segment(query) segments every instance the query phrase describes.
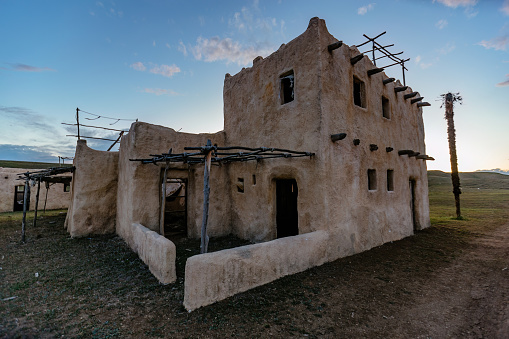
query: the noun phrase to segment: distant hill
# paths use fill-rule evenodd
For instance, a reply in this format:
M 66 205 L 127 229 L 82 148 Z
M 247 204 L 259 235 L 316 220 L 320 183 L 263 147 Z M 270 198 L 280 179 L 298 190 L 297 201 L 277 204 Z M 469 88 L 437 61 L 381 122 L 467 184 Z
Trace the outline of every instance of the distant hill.
M 459 172 L 461 188 L 500 189 L 509 189 L 509 176 L 498 173 L 488 172 Z M 433 170 L 428 172 L 428 184 L 430 188 L 437 186 L 449 187 L 452 191 L 451 174 L 440 171 Z
M 34 169 L 43 169 L 55 167 L 63 167 L 72 166 L 72 164 L 71 163 L 62 165 L 63 164 L 53 163 L 32 162 L 18 161 L 14 161 L 0 160 L 0 167 L 9 168 L 13 168 Z

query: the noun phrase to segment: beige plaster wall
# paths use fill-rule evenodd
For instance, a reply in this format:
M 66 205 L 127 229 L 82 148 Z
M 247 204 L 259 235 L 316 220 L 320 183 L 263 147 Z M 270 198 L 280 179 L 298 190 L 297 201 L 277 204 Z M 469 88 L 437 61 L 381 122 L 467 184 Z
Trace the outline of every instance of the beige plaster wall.
M 317 153 L 313 158 L 281 159 L 264 160 L 258 163 L 229 164 L 233 232 L 243 238 L 259 241 L 274 239 L 276 235 L 275 208 L 275 178 L 295 178 L 298 185 L 299 234 L 323 229 L 342 233 L 341 252 L 352 254 L 413 234 L 409 181 L 410 177 L 416 181 L 416 207 L 418 228 L 429 227 L 429 214 L 426 167 L 425 161 L 396 154 L 399 149 L 411 149 L 425 154 L 422 110 L 402 97 L 413 89 L 395 95 L 394 88 L 399 82 L 383 85 L 384 72 L 368 77 L 366 71 L 374 67 L 367 56 L 353 67 L 349 60 L 359 52 L 345 45 L 330 54 L 326 46 L 338 40 L 329 33 L 323 20 L 312 18 L 305 32 L 268 57 L 255 59 L 253 67 L 244 69 L 235 76 L 226 75 L 224 90 L 225 124 L 227 145 L 270 146 Z M 293 69 L 295 78 L 295 100 L 282 105 L 279 98 L 280 75 Z M 353 74 L 365 82 L 366 109 L 353 104 Z M 369 192 L 367 181 L 367 169 L 377 170 L 377 189 Z M 384 94 L 390 101 L 391 119 L 382 118 L 381 98 Z M 394 170 L 394 192 L 387 192 L 386 174 L 388 169 Z M 329 135 L 343 132 L 347 134 L 347 138 L 333 143 Z M 235 185 L 238 178 L 244 178 L 245 193 L 238 193 Z M 376 144 L 379 150 L 370 152 L 370 144 Z M 360 139 L 360 146 L 354 146 L 352 139 Z M 393 147 L 394 151 L 387 153 L 385 147 Z M 256 186 L 251 178 L 256 175 Z
M 132 241 L 130 245 L 133 251 L 137 253 L 142 261 L 146 264 L 153 275 L 163 284 L 168 284 L 176 281 L 176 270 L 175 266 L 176 248 L 173 242 L 153 231 L 152 231 L 140 224 L 132 224 Z
M 12 212 L 14 207 L 15 186 L 24 185 L 24 181 L 18 180 L 19 174 L 29 172 L 39 171 L 39 169 L 1 168 L 0 166 L 0 212 Z M 49 189 L 47 198 L 46 209 L 63 209 L 69 206 L 71 194 L 64 191 L 64 184 L 52 184 Z M 39 202 L 39 210 L 43 210 L 46 197 L 46 190 L 45 183 L 41 183 Z M 35 210 L 35 206 L 37 189 L 37 185 L 31 188 L 30 210 Z M 59 165 L 55 164 L 55 168 Z
M 186 261 L 184 307 L 190 311 L 226 298 L 233 295 L 270 282 L 284 276 L 301 272 L 309 268 L 323 264 L 327 259 L 327 252 L 328 234 L 324 231 L 317 231 L 311 233 L 279 239 L 267 242 L 230 249 L 217 252 L 193 256 Z
M 107 152 L 94 150 L 88 147 L 85 140 L 78 140 L 76 150 L 74 161 L 75 170 L 73 174 L 73 180 L 71 186 L 71 201 L 66 219 L 65 226 L 72 237 L 81 237 L 96 234 L 101 234 L 112 233 L 115 231 L 118 166 L 118 152 Z
M 173 153 L 183 153 L 186 146 L 200 146 L 205 145 L 208 139 L 220 145 L 224 145 L 224 133 L 220 132 L 213 134 L 197 134 L 181 133 L 165 127 L 139 122 L 135 122 L 131 127 L 129 134 L 122 139 L 120 148 L 119 169 L 119 188 L 117 198 L 118 202 L 116 231 L 131 245 L 133 236 L 131 225 L 138 222 L 151 230 L 159 232 L 160 206 L 160 200 L 163 164 L 143 164 L 138 161 L 134 162 L 128 159 L 151 158 L 149 154 L 156 154 L 167 153 L 171 147 Z M 188 237 L 199 237 L 202 218 L 203 190 L 203 165 L 195 165 L 190 168 L 185 164 L 171 163 L 168 178 L 175 178 L 188 179 L 188 219 Z M 211 172 L 211 192 L 209 226 L 208 230 L 210 236 L 218 236 L 230 234 L 230 219 L 228 195 L 224 192 L 228 178 L 225 171 L 213 166 Z

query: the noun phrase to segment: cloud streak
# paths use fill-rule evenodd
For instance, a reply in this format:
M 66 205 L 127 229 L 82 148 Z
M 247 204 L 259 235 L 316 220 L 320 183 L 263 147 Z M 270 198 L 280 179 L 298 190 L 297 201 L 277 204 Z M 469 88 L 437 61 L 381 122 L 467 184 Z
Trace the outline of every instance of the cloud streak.
M 17 71 L 24 72 L 42 72 L 51 71 L 55 71 L 57 70 L 47 67 L 38 67 L 25 64 L 21 63 L 9 63 L 10 68 L 1 68 L 1 69 Z
M 140 92 L 154 94 L 158 96 L 163 95 L 172 96 L 176 96 L 180 95 L 180 94 L 170 89 L 152 88 L 145 88 Z
M 496 83 L 496 87 L 508 87 L 509 85 L 509 74 L 506 74 L 506 78 L 507 78 L 506 80 L 497 84 Z
M 148 64 L 149 68 L 146 66 L 141 62 L 136 62 L 132 64 L 128 67 L 132 68 L 137 71 L 145 71 L 147 70 L 151 73 L 161 75 L 167 77 L 171 77 L 177 73 L 181 72 L 181 69 L 177 66 L 175 64 L 171 65 L 167 65 L 163 64 L 161 65 L 150 63 Z
M 509 16 L 509 0 L 505 0 L 501 8 L 500 9 L 501 12 L 508 16 Z
M 477 4 L 478 0 L 433 0 L 433 2 L 437 2 L 451 8 L 464 7 L 469 7 L 474 6 Z
M 236 63 L 239 65 L 247 65 L 255 58 L 260 55 L 265 56 L 273 52 L 273 49 L 265 46 L 243 46 L 238 42 L 228 38 L 220 39 L 218 36 L 207 39 L 200 36 L 197 40 L 197 44 L 191 49 L 196 60 L 203 60 L 207 62 L 221 61 L 225 61 L 228 63 Z
M 364 15 L 369 11 L 374 10 L 374 7 L 376 3 L 370 3 L 370 4 L 363 6 L 359 8 L 358 7 L 357 14 L 360 15 Z
M 506 50 L 509 45 L 509 35 L 506 35 L 502 36 L 496 37 L 490 40 L 484 40 L 478 43 L 478 45 L 480 45 L 488 49 L 502 50 Z
M 443 19 L 441 20 L 439 20 L 435 25 L 437 28 L 441 30 L 441 29 L 445 28 L 448 24 L 447 20 Z

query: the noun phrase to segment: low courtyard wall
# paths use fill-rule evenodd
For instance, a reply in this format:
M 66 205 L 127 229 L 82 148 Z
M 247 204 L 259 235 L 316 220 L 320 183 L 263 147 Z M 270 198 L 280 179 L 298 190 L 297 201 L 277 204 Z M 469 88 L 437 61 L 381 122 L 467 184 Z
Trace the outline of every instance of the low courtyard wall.
M 131 248 L 149 268 L 152 274 L 163 284 L 168 284 L 176 281 L 176 269 L 175 265 L 176 259 L 176 248 L 174 243 L 168 239 L 151 230 L 140 224 L 134 223 L 132 225 L 132 236 L 131 241 L 127 243 Z
M 208 305 L 233 295 L 270 282 L 287 275 L 298 273 L 313 267 L 321 265 L 330 260 L 328 253 L 328 244 L 329 234 L 325 231 L 316 231 L 310 233 L 278 239 L 267 242 L 193 256 L 187 260 L 185 271 L 185 284 L 184 307 L 189 311 Z

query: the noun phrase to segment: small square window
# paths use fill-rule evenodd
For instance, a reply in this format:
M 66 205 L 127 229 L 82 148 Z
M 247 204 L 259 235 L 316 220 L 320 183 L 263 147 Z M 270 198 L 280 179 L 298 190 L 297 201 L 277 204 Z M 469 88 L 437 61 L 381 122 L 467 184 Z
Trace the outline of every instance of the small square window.
M 389 99 L 383 96 L 382 97 L 382 114 L 384 118 L 389 119 L 391 118 L 390 106 Z
M 64 192 L 70 192 L 70 185 L 69 183 L 65 183 L 64 186 Z
M 280 92 L 281 104 L 285 104 L 294 100 L 294 74 L 293 70 L 290 71 L 285 73 L 280 76 Z
M 256 176 L 254 173 L 252 176 L 252 184 L 255 185 L 256 185 Z
M 237 191 L 240 193 L 244 193 L 244 179 L 242 178 L 238 178 L 237 183 Z
M 389 169 L 388 171 L 387 169 L 387 191 L 394 191 L 394 170 Z
M 374 169 L 368 169 L 368 190 L 375 190 L 377 189 L 376 170 Z
M 365 108 L 366 106 L 366 102 L 365 85 L 363 81 L 354 76 L 353 79 L 353 92 L 354 104 L 357 106 Z

